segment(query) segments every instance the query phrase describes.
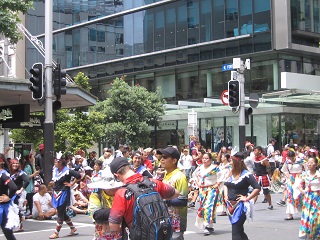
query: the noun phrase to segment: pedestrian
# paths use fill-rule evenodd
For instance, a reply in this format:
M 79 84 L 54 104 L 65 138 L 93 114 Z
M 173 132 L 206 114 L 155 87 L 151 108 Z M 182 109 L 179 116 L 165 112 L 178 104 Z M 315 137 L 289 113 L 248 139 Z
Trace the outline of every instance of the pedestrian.
M 191 155 L 187 154 L 189 153 L 189 151 L 186 147 L 183 151 L 183 153 L 181 154 L 179 162 L 180 162 L 183 167 L 184 173 L 185 174 L 188 181 L 189 181 L 190 178 L 191 166 L 193 160 L 191 156 Z
M 15 183 L 17 187 L 16 196 L 13 202 L 19 206 L 19 210 L 20 226 L 17 232 L 21 232 L 24 231 L 23 225 L 22 222 L 24 214 L 25 208 L 24 209 L 24 204 L 26 200 L 26 192 L 25 190 L 29 184 L 30 180 L 29 176 L 22 170 L 21 171 L 21 166 L 18 159 L 11 159 L 10 162 L 9 167 L 9 171 L 11 180 Z
M 67 214 L 66 210 L 70 203 L 70 197 L 71 192 L 70 187 L 72 187 L 75 182 L 70 183 L 73 176 L 78 181 L 81 177 L 79 172 L 72 170 L 67 167 L 67 163 L 65 155 L 63 155 L 55 160 L 55 166 L 52 173 L 54 184 L 52 198 L 52 202 L 53 206 L 57 209 L 57 215 L 58 215 L 56 228 L 53 234 L 48 238 L 55 239 L 59 237 L 59 234 L 64 220 L 71 230 L 68 236 L 78 235 L 77 230 L 74 226 L 70 218 Z
M 232 169 L 224 185 L 225 200 L 227 204 L 228 213 L 230 221 L 232 225 L 232 240 L 249 240 L 245 232 L 243 226 L 246 219 L 251 218 L 253 209 L 253 199 L 259 194 L 261 187 L 257 182 L 253 174 L 248 171 L 244 163 L 244 153 L 237 153 L 231 157 L 231 163 Z M 253 191 L 249 194 L 249 186 L 253 187 Z
M 304 187 L 303 189 L 300 185 L 299 189 L 303 195 L 303 201 L 302 214 L 300 224 L 299 233 L 299 237 L 304 239 L 308 238 L 313 239 L 320 239 L 320 211 L 319 207 L 320 199 L 320 171 L 316 169 L 318 162 L 317 158 L 313 157 L 308 159 L 307 165 L 308 171 L 304 172 L 301 177 Z
M 127 194 L 127 188 L 120 188 L 115 194 L 114 199 L 110 213 L 109 220 L 109 226 L 111 232 L 121 232 L 121 226 L 128 226 L 129 229 L 133 226 L 133 208 L 135 199 L 132 193 L 129 197 Z M 135 173 L 130 167 L 128 160 L 124 158 L 120 157 L 113 160 L 110 165 L 110 169 L 113 175 L 123 183 L 126 184 L 133 184 L 138 182 L 142 182 L 144 178 L 140 173 Z M 164 184 L 163 182 L 153 179 L 149 179 L 155 183 L 155 190 L 160 194 L 162 198 L 169 200 L 174 199 L 179 196 L 179 192 L 175 189 L 167 184 Z
M 172 224 L 173 232 L 172 240 L 180 240 L 184 239 L 184 233 L 187 227 L 187 210 L 188 210 L 187 206 L 189 189 L 188 186 L 188 182 L 186 176 L 179 170 L 177 166 L 180 155 L 179 151 L 173 147 L 168 147 L 162 150 L 158 150 L 162 155 L 161 161 L 163 162 L 166 171 L 164 177 L 163 182 L 168 184 L 180 192 L 179 196 L 176 198 L 167 202 L 168 209 L 171 216 L 171 220 Z
M 0 215 L 2 216 L 0 219 L 0 223 L 2 231 L 5 236 L 7 240 L 16 240 L 15 236 L 14 236 L 12 228 L 7 228 L 6 226 L 8 222 L 12 221 L 12 219 L 8 219 L 9 214 L 9 208 L 11 200 L 14 196 L 16 192 L 17 188 L 16 184 L 10 179 L 10 175 L 9 174 L 4 168 L 5 160 L 5 156 L 2 154 L 0 154 Z
M 35 157 L 35 168 L 40 170 L 40 175 L 43 180 L 44 178 L 44 172 L 43 174 L 45 161 L 44 150 L 45 146 L 44 144 L 40 144 L 39 147 L 39 151 L 37 155 Z
M 193 174 L 193 179 L 195 179 L 196 183 L 199 188 L 199 200 L 200 206 L 198 210 L 196 219 L 195 226 L 202 230 L 205 236 L 208 235 L 214 231 L 213 223 L 216 223 L 216 211 L 217 201 L 219 197 L 219 188 L 220 184 L 223 180 L 221 174 L 219 174 L 220 169 L 218 165 L 213 164 L 213 159 L 211 153 L 205 153 L 202 158 L 203 164 L 196 169 Z
M 286 204 L 287 202 L 286 213 L 289 216 L 284 219 L 285 220 L 293 220 L 293 214 L 298 213 L 299 210 L 301 210 L 302 204 L 302 196 L 300 192 L 296 186 L 300 184 L 300 177 L 299 177 L 303 171 L 303 163 L 302 159 L 297 159 L 294 151 L 289 150 L 288 155 L 287 153 L 287 158 L 281 170 L 285 175 L 287 180 L 286 181 Z

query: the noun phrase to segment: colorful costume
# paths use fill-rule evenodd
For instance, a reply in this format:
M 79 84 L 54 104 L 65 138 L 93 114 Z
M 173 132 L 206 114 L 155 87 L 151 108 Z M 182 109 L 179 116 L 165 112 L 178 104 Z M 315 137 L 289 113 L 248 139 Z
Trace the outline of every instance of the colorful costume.
M 294 163 L 293 164 L 290 160 L 286 160 L 281 170 L 284 173 L 290 177 L 287 180 L 286 186 L 287 196 L 287 200 L 286 198 L 287 203 L 286 214 L 291 214 L 298 213 L 298 210 L 300 210 L 302 206 L 302 196 L 298 188 L 297 187 L 300 183 L 300 179 L 299 177 L 302 172 L 303 168 L 302 167 L 302 161 L 298 161 Z
M 302 213 L 299 231 L 299 238 L 308 237 L 314 239 L 320 239 L 320 211 L 319 207 L 320 199 L 320 173 L 318 170 L 314 176 L 311 176 L 309 171 L 302 173 L 301 178 L 305 185 L 305 194 L 303 198 L 303 202 Z
M 219 183 L 224 180 L 218 174 L 220 170 L 217 165 L 211 165 L 205 169 L 204 165 L 200 165 L 193 173 L 193 178 L 197 180 L 199 189 L 200 207 L 199 207 L 196 219 L 195 226 L 200 229 L 204 229 L 206 227 L 212 228 L 214 223 L 216 223 L 216 207 L 219 195 L 219 187 L 213 189 L 213 187 L 217 182 Z

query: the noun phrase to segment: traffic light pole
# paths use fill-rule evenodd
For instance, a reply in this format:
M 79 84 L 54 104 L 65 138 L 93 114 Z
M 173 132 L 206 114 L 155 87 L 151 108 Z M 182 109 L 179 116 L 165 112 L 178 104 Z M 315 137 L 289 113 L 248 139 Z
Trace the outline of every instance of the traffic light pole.
M 53 114 L 52 99 L 53 101 L 52 88 L 52 33 L 53 9 L 53 5 L 52 1 L 45 1 L 45 112 L 44 133 L 44 137 L 45 151 L 44 155 L 45 159 L 44 170 L 43 168 L 44 174 L 44 182 L 46 186 L 52 180 L 52 172 L 54 151 L 54 133 Z
M 244 85 L 245 81 L 244 74 L 245 67 L 243 63 L 243 61 L 241 61 L 241 65 L 240 68 L 237 69 L 238 75 L 238 80 L 240 84 L 240 95 L 239 114 L 239 151 L 244 151 L 245 147 L 245 140 L 246 136 L 245 129 L 245 96 Z

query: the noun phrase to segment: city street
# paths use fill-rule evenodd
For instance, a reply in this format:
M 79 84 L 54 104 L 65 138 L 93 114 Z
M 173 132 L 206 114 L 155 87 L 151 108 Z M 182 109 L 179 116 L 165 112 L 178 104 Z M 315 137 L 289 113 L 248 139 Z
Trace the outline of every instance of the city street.
M 260 196 L 255 206 L 254 222 L 246 222 L 244 227 L 249 239 L 270 240 L 276 239 L 289 240 L 293 240 L 298 239 L 299 220 L 300 215 L 296 214 L 293 221 L 283 221 L 286 216 L 284 207 L 279 206 L 275 203 L 282 198 L 282 194 L 272 194 L 274 210 L 266 210 L 267 204 L 261 202 L 264 196 Z M 188 230 L 185 234 L 185 239 L 188 240 L 216 239 L 223 240 L 231 240 L 231 225 L 227 216 L 217 216 L 217 224 L 215 224 L 215 232 L 210 236 L 204 236 L 194 225 L 196 214 L 196 208 L 188 210 Z M 16 233 L 15 235 L 18 240 L 23 240 L 27 239 L 38 240 L 47 239 L 52 234 L 55 227 L 55 221 L 43 221 L 27 220 L 23 222 L 25 231 L 21 233 Z M 90 218 L 84 215 L 78 215 L 72 219 L 78 229 L 79 235 L 72 237 L 66 237 L 70 230 L 65 223 L 60 233 L 60 238 L 64 239 L 87 240 L 92 240 L 94 228 Z M 4 235 L 0 233 L 0 239 L 4 239 Z

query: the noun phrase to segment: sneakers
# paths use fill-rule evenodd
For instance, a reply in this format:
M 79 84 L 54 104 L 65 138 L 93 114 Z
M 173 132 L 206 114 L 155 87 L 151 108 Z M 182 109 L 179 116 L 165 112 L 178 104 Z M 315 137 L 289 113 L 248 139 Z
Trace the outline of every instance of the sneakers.
M 285 206 L 286 205 L 285 201 L 281 200 L 276 203 L 281 206 Z
M 194 202 L 190 202 L 192 203 L 189 203 L 188 208 L 194 208 L 195 207 L 195 203 Z
M 271 210 L 273 210 L 273 206 L 271 205 L 266 209 Z
M 212 227 L 205 227 L 205 229 L 207 229 L 210 233 L 214 232 L 214 228 Z
M 267 203 L 267 199 L 265 199 L 261 202 L 263 203 Z
M 210 235 L 210 231 L 208 229 L 204 229 L 204 233 L 203 231 L 204 235 L 205 236 L 206 236 Z

